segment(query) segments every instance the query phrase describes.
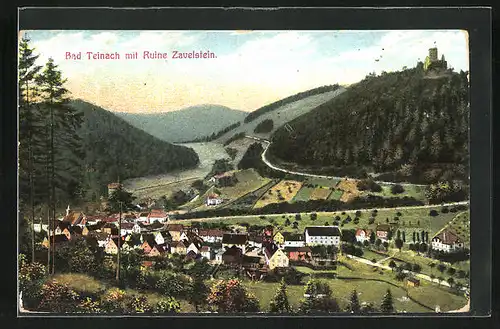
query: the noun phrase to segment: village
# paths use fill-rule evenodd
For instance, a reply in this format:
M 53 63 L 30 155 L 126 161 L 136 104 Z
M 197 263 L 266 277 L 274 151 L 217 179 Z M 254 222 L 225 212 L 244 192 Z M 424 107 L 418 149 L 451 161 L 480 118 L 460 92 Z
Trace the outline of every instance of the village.
M 132 250 L 140 251 L 146 259 L 141 264 L 146 267 L 152 266 L 155 259 L 172 254 L 182 255 L 186 261 L 199 261 L 206 259 L 210 264 L 240 270 L 252 279 L 262 279 L 269 271 L 284 269 L 294 266 L 302 266 L 327 268 L 336 264 L 337 256 L 343 252 L 354 258 L 358 248 L 374 246 L 385 252 L 389 249 L 389 244 L 398 247 L 398 240 L 406 242 L 404 234 L 402 240 L 399 230 L 396 238 L 390 224 L 377 224 L 374 230 L 358 227 L 354 229 L 346 230 L 334 225 L 306 226 L 302 232 L 283 231 L 271 225 L 254 228 L 248 227 L 202 228 L 194 223 L 184 225 L 175 220 L 175 212 L 167 212 L 154 206 L 154 202 L 137 205 L 139 211 L 109 214 L 87 215 L 83 212 L 71 210 L 69 204 L 65 216 L 58 219 L 53 235 L 46 235 L 40 245 L 48 249 L 52 243 L 56 248 L 73 239 L 82 238 L 102 249 L 107 256 L 113 258 L 119 253 L 126 253 Z M 464 241 L 450 228 L 446 227 L 433 236 L 428 248 L 441 253 L 454 253 L 466 248 Z M 223 201 L 214 194 L 208 194 L 205 201 L 206 206 L 219 205 Z M 122 186 L 117 183 L 108 184 L 110 194 Z M 47 231 L 47 225 L 35 224 L 35 232 Z M 422 232 L 422 245 L 429 241 L 428 232 Z M 420 281 L 411 275 L 406 278 L 411 285 Z M 419 242 L 421 236 L 417 234 Z M 413 237 L 415 243 L 415 233 Z

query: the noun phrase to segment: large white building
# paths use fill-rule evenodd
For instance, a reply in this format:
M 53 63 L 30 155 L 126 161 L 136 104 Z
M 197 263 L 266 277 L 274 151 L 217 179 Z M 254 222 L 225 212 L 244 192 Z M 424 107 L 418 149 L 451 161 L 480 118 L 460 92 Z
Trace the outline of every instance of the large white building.
M 448 229 L 444 229 L 432 239 L 431 244 L 432 249 L 446 252 L 450 252 L 459 250 L 464 248 L 464 242 L 452 231 Z
M 305 228 L 305 239 L 306 245 L 331 245 L 340 246 L 340 241 L 341 233 L 338 226 L 311 226 Z

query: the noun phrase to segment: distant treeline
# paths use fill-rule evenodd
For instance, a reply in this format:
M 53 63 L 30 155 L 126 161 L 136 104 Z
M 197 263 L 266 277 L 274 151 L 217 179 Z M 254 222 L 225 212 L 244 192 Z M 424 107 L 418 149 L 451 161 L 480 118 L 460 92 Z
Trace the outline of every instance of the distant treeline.
M 207 142 L 212 141 L 220 137 L 226 133 L 240 126 L 241 124 L 241 122 L 237 122 L 233 124 L 232 124 L 209 136 L 197 138 L 191 141 L 189 141 L 193 143 L 198 142 Z
M 370 195 L 365 197 L 359 197 L 348 203 L 337 200 L 318 200 L 300 201 L 292 203 L 282 202 L 284 203 L 275 203 L 256 209 L 236 209 L 226 208 L 202 211 L 176 215 L 176 219 L 186 219 L 212 217 L 271 214 L 290 213 L 315 212 L 328 212 L 358 208 L 360 209 L 367 208 L 388 208 L 406 206 L 422 206 L 424 203 L 411 197 L 398 197 L 386 198 L 379 196 Z
M 335 90 L 339 88 L 338 84 L 323 86 L 298 93 L 275 102 L 264 106 L 250 113 L 245 117 L 244 122 L 246 123 L 250 122 L 254 120 L 258 117 L 266 113 L 274 110 L 281 106 L 297 101 L 303 98 Z

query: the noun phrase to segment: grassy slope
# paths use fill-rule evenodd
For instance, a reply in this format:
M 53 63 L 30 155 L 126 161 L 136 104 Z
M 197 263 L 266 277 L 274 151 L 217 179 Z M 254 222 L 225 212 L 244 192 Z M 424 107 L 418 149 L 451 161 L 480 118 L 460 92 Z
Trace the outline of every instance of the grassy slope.
M 429 231 L 429 240 L 433 234 L 439 230 L 454 217 L 457 213 L 440 213 L 435 217 L 429 216 L 429 212 L 432 208 L 440 212 L 441 206 L 417 209 L 405 209 L 399 210 L 402 215 L 399 221 L 399 229 L 406 232 L 406 242 L 410 244 L 412 237 L 412 232 L 415 231 L 419 232 L 423 230 Z M 380 209 L 373 224 L 368 223 L 371 211 L 362 211 L 359 223 L 355 225 L 352 221 L 341 228 L 345 229 L 365 228 L 374 230 L 377 224 L 386 223 L 386 217 L 391 219 L 396 216 L 397 210 L 389 209 Z M 245 222 L 254 225 L 268 225 L 271 218 L 286 231 L 294 231 L 291 226 L 283 226 L 286 219 L 282 218 L 282 214 L 272 215 L 265 215 L 264 220 L 257 216 L 246 217 L 234 216 L 230 218 L 218 219 L 214 219 L 213 222 L 221 222 L 230 223 Z M 306 226 L 315 225 L 323 225 L 326 220 L 331 224 L 337 215 L 343 220 L 348 216 L 355 217 L 354 212 L 348 212 L 344 215 L 340 212 L 318 213 L 318 220 L 312 221 L 308 213 L 302 213 L 300 222 L 298 220 L 299 226 L 298 231 L 302 233 Z M 288 214 L 287 216 L 291 222 L 295 221 L 295 214 Z M 183 220 L 184 223 L 196 222 L 197 218 L 188 220 Z
M 216 142 L 222 143 L 234 135 L 241 132 L 254 136 L 257 136 L 263 138 L 269 138 L 276 129 L 288 122 L 308 112 L 331 99 L 337 95 L 339 91 L 332 91 L 321 94 L 310 96 L 295 102 L 283 106 L 277 109 L 262 115 L 249 123 L 245 123 L 235 129 L 228 132 L 217 139 Z M 269 119 L 273 120 L 274 126 L 273 130 L 271 132 L 262 134 L 255 134 L 254 130 L 257 125 L 265 119 Z

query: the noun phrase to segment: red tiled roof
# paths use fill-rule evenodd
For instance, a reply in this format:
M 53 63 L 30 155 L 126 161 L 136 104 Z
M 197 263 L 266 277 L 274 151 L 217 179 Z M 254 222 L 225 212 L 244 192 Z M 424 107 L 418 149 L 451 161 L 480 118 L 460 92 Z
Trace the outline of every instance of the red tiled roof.
M 200 250 L 202 252 L 210 251 L 210 247 L 206 246 L 202 246 Z
M 434 237 L 438 239 L 444 244 L 446 244 L 451 245 L 455 243 L 459 243 L 463 242 L 461 240 L 456 233 L 448 229 L 445 229 L 439 234 Z
M 200 230 L 198 235 L 201 236 L 209 236 L 222 237 L 224 233 L 222 230 L 216 229 L 206 229 L 204 230 Z
M 182 224 L 168 224 L 166 227 L 167 230 L 170 231 L 183 231 L 184 227 Z
M 365 233 L 365 236 L 370 236 L 371 234 L 371 230 L 358 229 L 356 232 L 356 236 L 360 236 L 362 231 L 363 232 Z

